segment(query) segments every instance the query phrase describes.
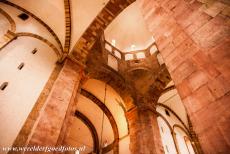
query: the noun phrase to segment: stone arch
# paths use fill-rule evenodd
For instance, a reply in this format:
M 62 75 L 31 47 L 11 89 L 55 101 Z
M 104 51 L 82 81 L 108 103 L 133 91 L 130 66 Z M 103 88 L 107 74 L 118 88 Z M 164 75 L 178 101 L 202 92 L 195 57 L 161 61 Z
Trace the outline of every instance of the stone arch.
M 184 136 L 188 138 L 191 143 L 193 141 L 191 136 L 189 132 L 179 125 L 178 124 L 174 124 L 176 125 L 173 125 L 173 133 L 175 133 L 175 129 L 178 128 L 186 134 L 188 136 Z M 198 151 L 197 147 L 193 144 L 191 144 L 194 150 L 194 151 Z M 177 141 L 176 136 L 173 136 L 174 139 L 177 144 Z M 177 147 L 179 150 L 178 144 Z
M 70 46 L 71 42 L 71 13 L 70 0 L 64 0 L 65 14 L 65 39 L 64 50 L 63 48 L 64 52 L 65 53 L 69 53 Z
M 36 34 L 25 32 L 18 32 L 20 33 L 16 33 L 17 38 L 18 37 L 22 37 L 25 36 L 35 38 L 43 42 L 53 49 L 53 50 L 56 54 L 58 58 L 58 62 L 59 61 L 62 59 L 62 55 L 56 47 L 49 41 L 41 36 L 40 36 Z
M 83 122 L 89 129 L 93 138 L 94 148 L 93 147 L 94 151 L 92 152 L 96 152 L 94 153 L 99 154 L 99 139 L 96 129 L 90 120 L 83 114 L 79 111 L 75 111 L 75 116 Z
M 175 128 L 178 128 L 182 130 L 189 138 L 191 140 L 190 134 L 189 134 L 188 130 L 184 129 L 184 128 L 177 124 L 174 124 L 173 127 L 173 131 L 175 131 Z
M 108 84 L 120 95 L 124 102 L 126 111 L 134 107 L 135 105 L 134 103 L 135 95 L 136 94 L 132 93 L 132 85 L 128 84 L 126 80 L 120 75 L 116 72 L 108 67 L 103 65 L 104 66 L 100 66 L 96 69 L 85 70 L 89 72 L 91 72 L 86 75 L 86 80 L 83 82 L 85 82 L 89 79 L 96 79 L 104 82 Z
M 10 24 L 11 25 L 10 30 L 10 31 L 15 32 L 16 30 L 16 24 L 12 17 L 6 12 L 2 9 L 0 7 L 0 14 L 1 14 L 5 17 L 6 17 Z
M 160 106 L 168 110 L 179 120 L 186 130 L 188 133 L 189 131 L 189 130 L 185 124 L 181 119 L 172 109 L 165 105 L 161 103 L 157 103 L 157 106 Z
M 113 130 L 114 135 L 114 139 L 113 146 L 109 146 L 109 147 L 113 148 L 108 150 L 112 150 L 113 149 L 115 154 L 118 153 L 119 145 L 119 134 L 118 127 L 114 118 L 112 114 L 108 108 L 95 96 L 89 92 L 83 89 L 81 89 L 80 94 L 91 100 L 93 102 L 103 111 L 109 120 Z
M 162 118 L 165 122 L 169 128 L 172 134 L 173 130 L 173 129 L 167 120 L 163 115 L 158 112 L 157 111 L 157 116 Z
M 167 120 L 163 115 L 158 112 L 157 111 L 157 116 L 161 118 L 162 118 L 162 119 L 166 124 L 170 130 L 171 136 L 172 137 L 175 148 L 175 149 L 178 153 L 178 149 L 176 141 L 174 136 L 174 132 L 173 129 Z

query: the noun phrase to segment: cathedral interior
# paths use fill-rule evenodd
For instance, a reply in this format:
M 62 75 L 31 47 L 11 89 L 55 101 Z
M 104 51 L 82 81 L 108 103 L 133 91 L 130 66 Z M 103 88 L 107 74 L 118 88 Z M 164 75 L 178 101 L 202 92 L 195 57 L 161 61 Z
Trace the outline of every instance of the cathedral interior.
M 76 153 L 87 154 L 230 154 L 230 0 L 224 0 L 64 0 L 0 0 L 0 145 L 0 154 L 19 154 L 48 153 L 44 151 L 3 150 L 3 147 L 30 147 L 34 146 L 53 147 L 63 146 L 76 147 L 84 147 L 83 151 L 49 151 L 55 154 L 63 153 L 72 154 Z

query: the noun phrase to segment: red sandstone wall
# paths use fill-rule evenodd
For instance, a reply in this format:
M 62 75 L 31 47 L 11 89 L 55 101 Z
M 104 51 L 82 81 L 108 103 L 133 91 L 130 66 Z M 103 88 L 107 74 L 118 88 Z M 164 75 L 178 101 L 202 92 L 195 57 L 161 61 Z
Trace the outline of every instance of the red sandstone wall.
M 134 108 L 125 114 L 128 120 L 130 131 L 130 147 L 129 147 L 132 154 L 163 154 L 163 148 L 162 143 L 160 139 L 161 138 L 157 121 L 157 115 L 151 111 L 144 109 L 143 111 L 140 107 L 138 108 Z
M 139 0 L 141 3 L 141 8 L 145 19 L 149 29 L 152 33 L 165 62 L 174 81 L 185 106 L 193 124 L 195 132 L 197 133 L 204 153 L 230 153 L 230 98 L 229 94 L 230 84 L 229 80 L 230 78 L 230 34 L 229 5 L 229 1 L 208 1 L 204 4 L 195 0 Z

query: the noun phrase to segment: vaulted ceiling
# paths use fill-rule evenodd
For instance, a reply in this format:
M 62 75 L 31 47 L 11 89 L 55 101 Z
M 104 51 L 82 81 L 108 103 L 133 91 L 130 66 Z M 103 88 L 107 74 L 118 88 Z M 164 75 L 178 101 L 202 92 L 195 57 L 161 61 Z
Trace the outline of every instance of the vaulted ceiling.
M 129 6 L 117 16 L 105 30 L 105 39 L 112 44 L 112 40 L 115 40 L 115 44 L 118 49 L 123 52 L 128 52 L 134 50 L 141 50 L 145 49 L 151 45 L 154 41 L 151 34 L 147 28 L 139 6 L 140 5 L 138 1 L 136 1 Z M 132 44 L 133 45 L 135 46 L 131 48 Z
M 65 29 L 66 31 L 65 24 L 65 9 L 64 5 L 65 5 L 63 0 L 41 0 L 37 1 L 31 0 L 27 0 L 25 3 L 25 0 L 8 0 L 11 2 L 27 10 L 35 15 L 43 21 L 56 33 L 62 44 L 64 47 L 65 39 Z M 73 47 L 76 42 L 81 36 L 93 20 L 102 9 L 104 6 L 108 1 L 109 0 L 70 0 L 71 18 L 71 28 L 72 26 L 71 35 L 72 36 L 71 43 L 71 48 Z

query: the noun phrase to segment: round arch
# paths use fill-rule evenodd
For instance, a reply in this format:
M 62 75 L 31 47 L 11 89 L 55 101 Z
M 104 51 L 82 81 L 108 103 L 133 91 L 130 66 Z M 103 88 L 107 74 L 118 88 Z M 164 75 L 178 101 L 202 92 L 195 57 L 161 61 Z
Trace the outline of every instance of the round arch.
M 89 92 L 83 89 L 82 88 L 80 94 L 84 96 L 89 99 L 97 105 L 107 117 L 108 118 L 113 130 L 114 136 L 113 146 L 107 146 L 111 148 L 106 150 L 112 150 L 114 148 L 118 149 L 119 147 L 119 133 L 117 124 L 112 114 L 109 109 L 105 106 L 103 102 L 102 102 L 95 96 Z
M 187 144 L 185 139 L 187 138 L 189 141 L 192 147 L 193 152 L 195 153 L 195 151 L 197 151 L 196 147 L 193 143 L 192 145 L 192 140 L 191 136 L 188 131 L 187 132 L 184 128 L 177 124 L 176 124 L 174 125 L 173 126 L 173 132 L 175 135 L 174 137 L 173 135 L 175 142 L 176 140 L 177 146 L 178 149 L 183 151 L 183 148 L 181 149 L 182 144 L 178 139 L 176 134 L 179 133 L 179 132 L 176 133 L 176 129 L 178 129 L 184 133 L 185 135 L 183 136 L 183 140 L 186 147 L 185 149 L 188 151 L 189 154 L 191 149 L 188 148 L 188 144 Z
M 60 51 L 49 41 L 41 36 L 40 36 L 36 34 L 25 32 L 20 32 L 15 34 L 17 35 L 15 36 L 20 37 L 31 37 L 39 40 L 46 44 L 53 49 L 53 50 L 57 56 L 58 57 L 58 61 L 61 61 L 62 60 L 62 56 L 63 56 L 61 52 L 60 54 Z
M 176 141 L 174 137 L 174 134 L 173 129 L 169 123 L 163 115 L 162 115 L 158 112 L 157 111 L 157 115 L 158 117 L 156 118 L 161 118 L 168 128 L 170 132 L 170 134 L 168 134 L 164 129 L 166 128 L 162 128 L 162 127 L 159 120 L 156 121 L 158 121 L 158 125 L 160 130 L 161 138 L 163 144 L 167 144 L 171 145 L 171 149 L 172 151 L 175 147 L 175 152 L 179 153 L 178 152 L 178 149 Z M 169 150 L 167 145 L 164 145 L 164 149 L 167 151 L 169 151 Z M 171 136 L 172 141 L 170 144 L 169 139 Z M 165 134 L 167 138 L 167 141 L 165 137 L 164 138 Z

